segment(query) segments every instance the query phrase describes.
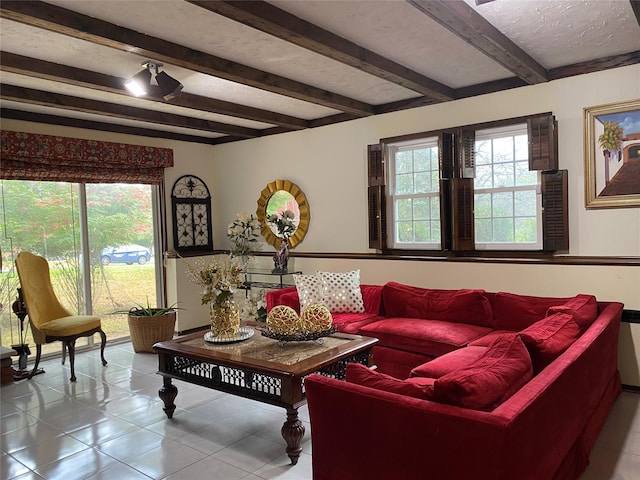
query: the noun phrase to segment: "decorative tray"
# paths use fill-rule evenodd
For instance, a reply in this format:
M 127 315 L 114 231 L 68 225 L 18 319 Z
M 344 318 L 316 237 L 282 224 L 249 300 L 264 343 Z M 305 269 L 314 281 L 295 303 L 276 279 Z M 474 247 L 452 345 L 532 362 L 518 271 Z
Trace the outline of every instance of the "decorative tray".
M 294 334 L 281 334 L 274 332 L 267 327 L 260 328 L 261 334 L 266 337 L 274 339 L 280 342 L 307 341 L 315 341 L 332 334 L 337 331 L 337 327 L 333 324 L 332 327 L 326 330 L 318 332 L 308 333 L 298 332 Z
M 211 343 L 229 343 L 242 341 L 246 340 L 250 338 L 254 335 L 254 329 L 247 327 L 240 327 L 237 333 L 234 335 L 213 336 L 211 330 L 204 334 L 204 341 Z

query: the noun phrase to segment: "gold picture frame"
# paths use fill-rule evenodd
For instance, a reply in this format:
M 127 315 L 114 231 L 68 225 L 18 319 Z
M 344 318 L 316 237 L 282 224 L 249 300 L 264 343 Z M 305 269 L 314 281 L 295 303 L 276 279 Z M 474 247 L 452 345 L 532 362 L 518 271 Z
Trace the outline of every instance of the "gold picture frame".
M 589 208 L 640 207 L 640 99 L 628 101 L 584 108 L 585 194 L 585 207 Z

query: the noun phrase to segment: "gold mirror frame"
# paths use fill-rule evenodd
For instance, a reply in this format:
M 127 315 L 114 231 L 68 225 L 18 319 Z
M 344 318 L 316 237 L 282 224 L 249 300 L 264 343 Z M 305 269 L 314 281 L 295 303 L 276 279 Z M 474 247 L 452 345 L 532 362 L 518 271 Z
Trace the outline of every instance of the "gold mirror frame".
M 289 239 L 289 245 L 292 249 L 303 240 L 308 230 L 310 218 L 309 206 L 305 195 L 297 185 L 287 180 L 280 179 L 270 183 L 262 190 L 261 195 L 257 202 L 258 206 L 256 213 L 261 225 L 261 233 L 267 242 L 277 249 L 280 247 L 281 239 L 274 234 L 267 221 L 267 207 L 269 200 L 274 193 L 278 191 L 283 190 L 291 194 L 298 204 L 300 214 L 299 223 L 295 232 Z

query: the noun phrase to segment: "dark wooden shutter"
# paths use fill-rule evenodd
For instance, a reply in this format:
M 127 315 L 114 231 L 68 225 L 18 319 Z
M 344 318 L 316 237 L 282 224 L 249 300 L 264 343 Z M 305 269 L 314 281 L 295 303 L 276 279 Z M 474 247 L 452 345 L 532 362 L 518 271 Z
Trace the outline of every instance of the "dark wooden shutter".
M 568 174 L 567 170 L 560 170 L 555 172 L 543 172 L 541 184 L 542 190 L 542 200 L 543 210 L 542 214 L 543 230 L 543 250 L 548 251 L 569 251 L 568 208 Z
M 474 218 L 473 214 L 474 200 L 474 196 L 473 179 L 466 178 L 452 179 L 452 199 L 453 227 L 452 250 L 457 251 L 474 250 L 475 245 L 474 230 Z
M 473 207 L 474 202 L 473 179 L 475 172 L 475 132 L 459 130 L 455 132 L 442 132 L 439 137 L 439 150 L 441 198 L 441 218 L 442 244 L 444 250 L 462 251 L 473 250 L 475 246 Z
M 384 162 L 382 145 L 378 144 L 374 144 L 367 147 L 368 165 L 368 191 L 367 189 L 368 202 L 369 248 L 381 250 L 386 247 L 386 217 L 385 182 Z
M 442 250 L 451 251 L 453 243 L 452 206 L 452 180 L 454 176 L 455 142 L 455 135 L 451 132 L 441 132 L 438 138 L 438 149 L 440 180 L 440 208 L 441 238 Z
M 459 177 L 462 178 L 475 178 L 475 131 L 469 130 L 461 130 L 458 135 L 458 153 L 457 157 Z
M 554 171 L 558 169 L 558 153 L 557 130 L 557 123 L 554 116 L 550 114 L 546 114 L 529 118 L 527 122 L 529 145 L 529 170 L 546 171 Z
M 455 141 L 455 135 L 450 132 L 439 133 L 438 152 L 440 171 L 440 179 L 449 179 L 454 178 Z

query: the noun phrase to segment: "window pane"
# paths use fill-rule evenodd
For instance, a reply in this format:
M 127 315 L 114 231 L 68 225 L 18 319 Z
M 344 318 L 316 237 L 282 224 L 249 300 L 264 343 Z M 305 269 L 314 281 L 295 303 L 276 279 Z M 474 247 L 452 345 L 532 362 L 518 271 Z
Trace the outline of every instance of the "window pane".
M 420 173 L 415 173 L 415 192 L 412 193 L 426 193 L 434 191 L 431 184 L 431 174 L 428 172 L 424 172 Z
M 474 197 L 474 214 L 476 219 L 483 218 L 491 218 L 492 209 L 491 206 L 491 194 L 476 194 Z
M 413 185 L 413 174 L 405 174 L 401 175 L 396 175 L 396 193 L 400 195 L 405 195 L 413 193 L 414 188 Z
M 529 155 L 528 146 L 528 135 L 518 135 L 514 137 L 515 145 L 515 161 L 521 161 L 523 160 L 528 161 L 528 153 Z
M 479 243 L 492 243 L 492 219 L 476 219 L 475 224 L 475 241 Z
M 513 161 L 514 147 L 513 137 L 507 136 L 509 137 L 497 138 L 493 140 L 493 163 L 511 162 Z
M 518 191 L 514 192 L 515 210 L 515 216 L 517 217 L 530 216 L 535 218 L 536 214 L 536 192 L 532 190 L 527 191 Z
M 415 235 L 414 242 L 430 242 L 429 222 L 423 222 L 414 222 L 414 231 Z
M 502 164 L 494 164 L 494 180 L 493 188 L 510 187 L 514 186 L 514 163 L 504 163 Z
M 401 199 L 396 201 L 396 218 L 399 220 L 412 220 L 412 199 Z
M 400 151 L 396 153 L 396 159 L 395 163 L 396 167 L 396 173 L 407 173 L 412 172 L 413 168 L 413 164 L 412 153 L 411 151 Z
M 90 184 L 86 185 L 89 240 L 91 247 L 93 313 L 102 318 L 103 328 L 109 339 L 129 336 L 127 315 L 119 312 L 126 311 L 136 305 L 157 307 L 155 278 L 156 274 L 153 259 L 153 242 L 154 238 L 152 208 L 152 187 L 148 185 L 114 184 Z
M 414 163 L 413 167 L 414 171 L 425 171 L 429 170 L 430 166 L 430 153 L 428 149 L 420 149 L 414 151 Z
M 434 222 L 439 224 L 440 214 L 440 204 L 439 197 L 430 197 L 430 205 L 431 211 L 430 215 L 432 220 L 436 220 L 439 222 Z
M 10 307 L 17 296 L 17 289 L 20 285 L 14 265 L 15 257 L 19 251 L 28 251 L 46 258 L 49 264 L 51 282 L 55 293 L 61 304 L 73 314 L 86 314 L 82 293 L 82 273 L 79 267 L 79 253 L 80 238 L 78 185 L 61 182 L 12 181 L 4 180 L 2 184 L 2 213 L 4 221 L 4 232 L 0 237 L 3 255 L 3 272 L 0 272 L 0 280 L 2 285 L 0 302 L 8 308 L 1 309 L 0 328 L 2 332 L 2 345 L 20 344 L 20 331 L 17 318 L 13 315 Z M 61 352 L 61 344 L 57 342 L 42 345 L 43 354 L 56 353 Z M 25 341 L 33 347 L 35 344 L 29 327 Z M 77 339 L 76 346 L 87 346 L 88 340 L 85 336 Z
M 491 152 L 491 140 L 482 140 L 475 143 L 476 156 L 475 154 L 476 165 L 489 165 L 492 163 Z
M 538 172 L 534 171 L 529 171 L 528 161 L 524 162 L 519 162 L 515 163 L 516 186 L 520 186 L 533 185 L 537 185 L 538 181 Z
M 490 188 L 494 185 L 492 184 L 493 172 L 493 167 L 490 165 L 486 166 L 476 166 L 476 176 L 474 180 L 474 189 L 483 189 Z
M 429 203 L 428 199 L 424 198 L 416 198 L 413 203 L 413 216 L 414 220 L 424 220 L 429 219 Z
M 410 243 L 413 239 L 412 222 L 401 221 L 396 223 L 398 240 L 399 242 Z
M 513 232 L 514 222 L 513 218 L 495 218 L 493 224 L 494 229 L 493 232 L 493 241 L 496 242 L 501 243 L 514 242 L 514 237 Z
M 516 238 L 516 242 L 527 243 L 537 243 L 537 224 L 536 217 L 527 217 L 523 218 L 515 218 Z
M 492 199 L 493 204 L 492 207 L 492 213 L 494 218 L 501 217 L 513 217 L 513 194 L 510 192 L 502 192 L 493 194 Z

